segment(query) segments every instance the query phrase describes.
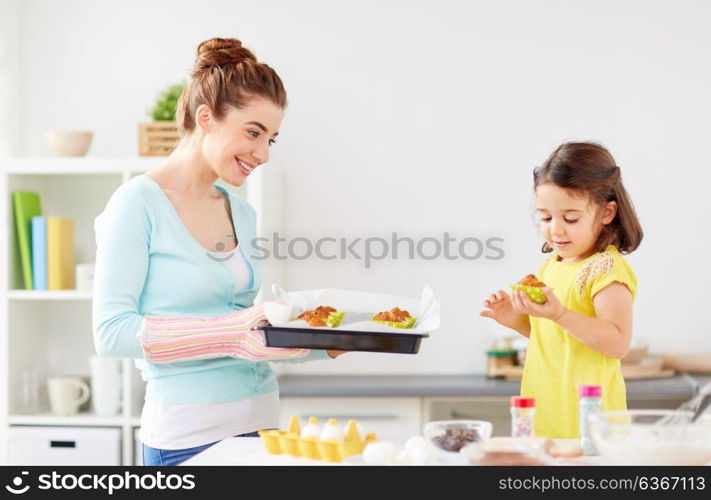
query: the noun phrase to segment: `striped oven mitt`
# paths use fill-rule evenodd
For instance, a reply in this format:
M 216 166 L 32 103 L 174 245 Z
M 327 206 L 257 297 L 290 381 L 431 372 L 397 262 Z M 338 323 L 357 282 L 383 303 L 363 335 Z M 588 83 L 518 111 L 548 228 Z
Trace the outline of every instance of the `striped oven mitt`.
M 264 361 L 302 358 L 309 354 L 309 349 L 265 347 L 264 333 L 257 328 L 267 324 L 262 304 L 253 307 L 211 318 L 179 316 L 161 317 L 144 315 L 140 336 L 140 341 L 146 360 L 153 363 L 168 363 L 182 361 L 200 360 L 221 357 L 230 357 L 255 361 Z

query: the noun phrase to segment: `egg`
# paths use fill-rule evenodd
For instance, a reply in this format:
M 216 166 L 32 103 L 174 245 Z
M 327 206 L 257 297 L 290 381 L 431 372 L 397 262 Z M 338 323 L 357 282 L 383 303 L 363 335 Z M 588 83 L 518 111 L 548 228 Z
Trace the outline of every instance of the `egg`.
M 318 419 L 315 417 L 310 417 L 308 423 L 304 428 L 301 433 L 301 437 L 306 438 L 314 438 L 318 439 L 321 435 L 322 431 L 322 427 L 318 423 Z
M 389 441 L 378 441 L 367 444 L 363 452 L 363 461 L 369 465 L 389 465 L 393 463 L 395 452 L 395 447 L 393 443 Z
M 364 429 L 361 424 L 353 420 L 349 420 L 346 425 L 344 431 L 345 436 L 345 440 L 364 441 L 367 436 Z
M 357 426 L 359 436 L 359 440 L 361 441 L 365 440 L 365 439 L 367 435 L 364 429 L 360 423 L 356 423 L 356 428 Z
M 421 436 L 414 436 L 408 439 L 402 452 L 398 455 L 397 460 L 400 463 L 404 465 L 436 465 L 437 463 L 436 455 L 437 451 L 434 447 L 428 440 Z
M 331 418 L 325 426 L 324 426 L 320 436 L 320 441 L 344 441 L 345 437 L 344 429 L 338 423 L 338 419 Z

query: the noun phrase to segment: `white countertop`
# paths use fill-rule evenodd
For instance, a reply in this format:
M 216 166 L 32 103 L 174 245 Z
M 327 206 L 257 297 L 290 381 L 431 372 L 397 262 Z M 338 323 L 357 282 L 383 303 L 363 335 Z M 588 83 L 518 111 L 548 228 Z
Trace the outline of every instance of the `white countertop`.
M 232 466 L 278 466 L 349 465 L 305 458 L 299 458 L 286 455 L 273 455 L 266 452 L 260 438 L 244 437 L 233 437 L 224 440 L 209 448 L 181 464 L 189 466 L 217 465 Z M 561 461 L 561 465 L 601 465 L 600 457 L 582 457 L 574 460 Z M 553 440 L 558 444 L 569 444 L 578 440 Z
M 181 464 L 194 466 L 209 465 L 227 465 L 232 466 L 239 465 L 278 466 L 283 465 L 287 466 L 294 465 L 343 465 L 338 463 L 294 457 L 287 455 L 275 455 L 267 453 L 258 437 L 231 437 L 223 440 Z

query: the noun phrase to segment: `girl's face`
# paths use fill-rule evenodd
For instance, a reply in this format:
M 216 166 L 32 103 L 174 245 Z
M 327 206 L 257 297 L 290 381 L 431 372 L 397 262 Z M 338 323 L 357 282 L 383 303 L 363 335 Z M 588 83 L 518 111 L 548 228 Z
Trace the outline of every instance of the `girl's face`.
M 548 182 L 540 185 L 536 188 L 537 218 L 539 231 L 548 244 L 564 262 L 574 262 L 584 259 L 595 252 L 595 245 L 604 225 L 609 224 L 613 220 L 616 213 L 616 202 L 612 201 L 601 207 L 592 202 L 588 196 L 582 196 Z
M 245 109 L 238 109 L 230 106 L 228 111 L 221 120 L 215 120 L 208 106 L 200 106 L 197 111 L 196 121 L 205 134 L 201 146 L 203 156 L 219 178 L 234 186 L 241 186 L 253 170 L 269 160 L 269 149 L 274 142 L 279 130 L 283 116 L 283 110 L 271 101 L 260 97 L 251 98 Z

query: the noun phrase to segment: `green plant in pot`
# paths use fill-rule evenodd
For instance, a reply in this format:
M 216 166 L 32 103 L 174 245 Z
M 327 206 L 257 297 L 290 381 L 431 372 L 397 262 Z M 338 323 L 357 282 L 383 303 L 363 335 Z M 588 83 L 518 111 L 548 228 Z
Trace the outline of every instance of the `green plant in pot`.
M 175 121 L 175 116 L 178 100 L 185 88 L 185 83 L 171 85 L 160 93 L 154 106 L 148 108 L 148 115 L 155 121 Z
M 154 121 L 150 123 L 139 123 L 139 152 L 141 156 L 168 156 L 178 143 L 180 138 L 175 120 L 177 103 L 185 88 L 185 83 L 171 85 L 160 93 L 155 104 L 147 109 L 147 113 Z

